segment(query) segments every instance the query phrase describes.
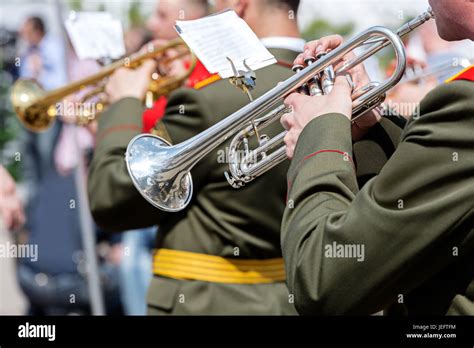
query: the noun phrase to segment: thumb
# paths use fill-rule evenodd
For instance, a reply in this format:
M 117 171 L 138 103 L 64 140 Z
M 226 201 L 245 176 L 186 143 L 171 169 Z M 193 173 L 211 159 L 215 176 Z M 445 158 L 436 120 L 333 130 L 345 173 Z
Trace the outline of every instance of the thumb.
M 150 76 L 156 71 L 157 67 L 157 63 L 156 61 L 151 59 L 146 59 L 138 69 L 139 72 L 140 70 L 140 73 L 146 74 Z
M 284 103 L 285 105 L 293 108 L 293 109 L 297 109 L 297 107 L 301 104 L 304 99 L 309 97 L 299 93 L 297 93 L 296 92 L 291 94 L 284 100 Z
M 340 75 L 336 77 L 335 82 L 333 88 L 330 93 L 330 95 L 334 95 L 338 97 L 351 97 L 352 91 L 352 87 L 349 83 L 348 78 L 344 75 Z

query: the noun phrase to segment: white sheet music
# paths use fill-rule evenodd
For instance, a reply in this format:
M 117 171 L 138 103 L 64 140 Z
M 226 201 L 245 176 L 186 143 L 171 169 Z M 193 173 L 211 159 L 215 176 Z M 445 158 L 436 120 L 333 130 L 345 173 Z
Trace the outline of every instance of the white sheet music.
M 79 59 L 84 59 L 119 58 L 125 54 L 125 49 L 122 26 L 120 21 L 112 17 L 110 13 L 104 12 L 73 12 L 65 22 L 65 26 L 69 37 L 76 53 Z
M 276 59 L 261 43 L 255 34 L 250 28 L 245 21 L 238 17 L 234 11 L 229 10 L 224 12 L 195 20 L 187 21 L 177 21 L 175 26 L 178 33 L 204 65 L 209 72 L 213 73 L 217 73 L 223 78 L 227 78 L 234 75 L 227 57 L 231 58 L 238 70 L 248 70 L 242 65 L 245 59 L 248 66 L 254 70 L 276 63 Z

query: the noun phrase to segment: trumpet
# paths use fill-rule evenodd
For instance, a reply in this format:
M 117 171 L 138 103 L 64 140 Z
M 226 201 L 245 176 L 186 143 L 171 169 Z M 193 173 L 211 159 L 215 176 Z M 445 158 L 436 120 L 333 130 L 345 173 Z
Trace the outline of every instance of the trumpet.
M 149 45 L 146 52 L 140 52 L 119 60 L 105 67 L 95 74 L 51 91 L 45 91 L 38 82 L 32 79 L 19 79 L 12 87 L 10 99 L 18 118 L 24 126 L 30 130 L 37 132 L 43 131 L 51 127 L 58 113 L 56 104 L 71 94 L 76 93 L 87 87 L 93 88 L 81 98 L 80 103 L 84 103 L 87 99 L 103 94 L 107 77 L 114 73 L 118 68 L 125 67 L 136 68 L 148 59 L 157 59 L 160 66 L 166 65 L 177 59 L 190 54 L 192 60 L 189 68 L 179 76 L 166 76 L 166 74 L 153 74 L 145 100 L 147 107 L 151 107 L 154 97 L 162 95 L 166 95 L 180 86 L 188 78 L 195 66 L 197 60 L 181 39 L 175 39 L 160 47 Z M 89 110 L 85 110 L 77 119 L 80 126 L 92 121 Z M 95 106 L 99 114 L 104 110 L 107 102 L 103 97 Z M 166 50 L 177 49 L 179 54 L 170 58 L 165 57 Z
M 462 56 L 456 56 L 443 61 L 437 64 L 423 68 L 419 65 L 415 65 L 407 68 L 403 78 L 399 83 L 405 83 L 422 82 L 429 78 L 433 78 L 438 79 L 444 75 L 448 73 L 453 73 L 457 70 L 461 70 L 469 67 L 472 63 L 472 59 Z
M 259 135 L 259 130 L 278 120 L 283 114 L 290 111 L 280 103 L 293 92 L 304 92 L 314 95 L 329 93 L 337 75 L 345 75 L 354 67 L 389 45 L 393 47 L 397 64 L 391 76 L 381 83 L 372 82 L 353 92 L 353 121 L 382 103 L 385 97 L 385 92 L 397 84 L 403 76 L 406 65 L 405 50 L 401 38 L 435 16 L 430 8 L 425 12 L 393 32 L 386 27 L 376 26 L 362 32 L 340 46 L 324 55 L 308 61 L 307 67 L 298 66 L 294 67 L 295 75 L 283 82 L 234 113 L 197 135 L 172 147 L 166 140 L 156 136 L 142 134 L 132 139 L 128 145 L 125 157 L 127 168 L 135 187 L 148 202 L 159 209 L 170 212 L 180 211 L 188 205 L 192 197 L 193 185 L 190 171 L 202 158 L 235 135 L 229 146 L 229 171 L 226 176 L 230 184 L 235 187 L 241 187 L 286 159 L 285 149 L 283 139 L 287 132 L 283 132 L 271 139 L 263 135 Z M 342 61 L 346 55 L 359 47 L 366 47 L 361 54 L 347 61 Z M 256 134 L 260 145 L 252 151 L 248 147 L 248 137 Z M 243 155 L 238 151 L 242 146 L 245 150 Z M 343 62 L 337 69 L 333 67 L 339 62 Z

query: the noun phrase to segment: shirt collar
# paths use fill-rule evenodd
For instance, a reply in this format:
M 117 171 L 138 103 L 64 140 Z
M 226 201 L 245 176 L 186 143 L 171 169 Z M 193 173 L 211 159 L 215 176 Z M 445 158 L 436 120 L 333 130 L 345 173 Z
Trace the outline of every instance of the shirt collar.
M 267 48 L 275 48 L 286 49 L 297 52 L 303 52 L 305 43 L 306 43 L 304 39 L 292 37 L 275 36 L 273 37 L 266 37 L 260 39 L 261 43 Z

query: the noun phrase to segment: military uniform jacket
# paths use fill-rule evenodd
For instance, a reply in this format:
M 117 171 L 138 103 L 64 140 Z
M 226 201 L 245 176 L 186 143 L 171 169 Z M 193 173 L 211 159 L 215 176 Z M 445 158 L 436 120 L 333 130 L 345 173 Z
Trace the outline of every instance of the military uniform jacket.
M 155 225 L 159 225 L 156 247 L 213 255 L 229 258 L 256 259 L 281 258 L 280 237 L 280 226 L 285 206 L 286 192 L 286 178 L 289 162 L 283 163 L 238 191 L 229 186 L 223 174 L 227 167 L 225 155 L 228 142 L 201 160 L 191 171 L 194 185 L 194 195 L 188 207 L 179 213 L 166 213 L 155 208 L 144 199 L 135 188 L 128 174 L 124 160 L 124 153 L 129 142 L 135 135 L 140 134 L 142 106 L 139 100 L 128 98 L 114 104 L 101 116 L 96 149 L 90 169 L 88 186 L 91 208 L 94 219 L 103 228 L 110 231 L 120 231 Z M 284 281 L 270 284 L 228 284 L 197 281 L 184 281 L 154 276 L 148 295 L 149 312 L 153 314 L 296 314 Z M 163 122 L 174 144 L 179 143 L 205 130 L 249 102 L 245 94 L 222 79 L 199 90 L 181 89 L 171 93 Z M 377 173 L 393 150 L 401 130 L 392 122 L 374 128 L 365 140 L 356 144 L 361 152 L 368 151 L 373 161 L 366 161 L 361 157 L 361 178 L 368 178 Z M 276 64 L 257 71 L 257 87 L 252 93 L 256 98 L 293 74 L 287 65 Z M 273 48 L 272 52 L 278 60 L 293 62 L 297 52 Z M 284 129 L 277 123 L 265 131 L 272 137 Z
M 399 146 L 379 174 L 360 189 L 356 180 L 350 138 L 350 122 L 344 115 L 329 114 L 316 118 L 307 125 L 299 139 L 288 175 L 289 196 L 293 207 L 285 210 L 281 237 L 289 289 L 295 296 L 295 303 L 299 313 L 321 315 L 358 314 L 370 314 L 386 308 L 395 303 L 398 313 L 419 314 L 474 314 L 474 231 L 473 227 L 474 195 L 474 83 L 469 81 L 454 81 L 438 87 L 426 96 L 420 106 L 420 116 L 412 119 L 405 128 Z

